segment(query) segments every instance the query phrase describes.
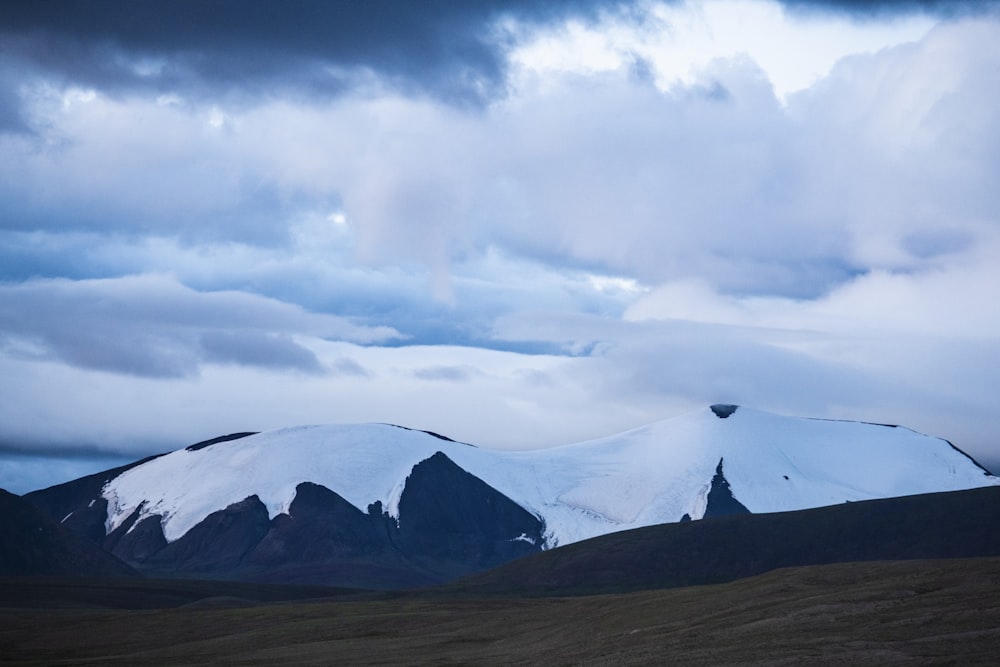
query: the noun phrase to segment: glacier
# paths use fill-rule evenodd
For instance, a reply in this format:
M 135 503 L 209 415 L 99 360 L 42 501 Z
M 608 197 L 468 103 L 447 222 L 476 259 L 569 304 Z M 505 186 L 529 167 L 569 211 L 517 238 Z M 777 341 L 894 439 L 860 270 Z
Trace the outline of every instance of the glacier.
M 752 513 L 782 512 L 862 500 L 1000 485 L 1000 480 L 945 440 L 895 426 L 783 416 L 737 406 L 714 406 L 610 436 L 564 446 L 524 451 L 483 449 L 424 432 L 383 424 L 348 424 L 301 426 L 270 431 L 201 448 L 177 450 L 127 470 L 107 483 L 101 493 L 108 502 L 106 529 L 109 533 L 138 511 L 138 519 L 159 514 L 165 539 L 177 540 L 208 515 L 257 494 L 271 518 L 288 510 L 300 482 L 311 482 L 329 488 L 362 511 L 377 501 L 398 519 L 398 500 L 413 466 L 439 452 L 545 522 L 545 549 L 616 531 L 704 516 L 711 482 L 721 461 L 733 496 Z

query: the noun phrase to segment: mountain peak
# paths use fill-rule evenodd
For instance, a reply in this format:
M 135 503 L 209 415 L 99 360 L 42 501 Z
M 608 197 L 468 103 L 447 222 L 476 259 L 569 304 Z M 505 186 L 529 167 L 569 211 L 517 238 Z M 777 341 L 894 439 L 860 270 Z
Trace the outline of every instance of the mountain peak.
M 121 473 L 109 481 L 101 494 L 108 504 L 108 533 L 138 510 L 141 517 L 159 514 L 167 541 L 176 540 L 209 514 L 256 494 L 272 518 L 287 511 L 301 482 L 312 482 L 333 490 L 361 512 L 377 500 L 393 518 L 413 467 L 438 453 L 545 521 L 548 547 L 618 530 L 678 520 L 686 513 L 696 520 L 704 516 L 709 491 L 720 460 L 725 459 L 725 478 L 735 499 L 753 513 L 782 511 L 876 498 L 1000 484 L 945 441 L 904 429 L 888 429 L 869 424 L 786 417 L 748 409 L 724 428 L 704 411 L 662 421 L 618 435 L 554 448 L 523 451 L 501 451 L 472 447 L 426 432 L 377 424 L 348 424 L 287 428 L 243 437 L 202 448 L 178 450 Z M 710 407 L 713 416 L 726 420 L 736 412 L 737 405 L 717 404 Z
M 714 404 L 709 407 L 715 415 L 721 419 L 725 419 L 735 413 L 739 406 L 734 404 Z
M 473 447 L 427 432 L 379 424 L 349 424 L 294 427 L 218 441 L 210 446 L 182 449 L 99 477 L 107 482 L 99 492 L 91 483 L 74 500 L 58 489 L 36 492 L 56 519 L 82 517 L 101 533 L 96 540 L 116 539 L 159 548 L 178 542 L 202 544 L 187 534 L 203 523 L 241 525 L 225 554 L 190 554 L 190 563 L 237 562 L 259 532 L 277 532 L 271 553 L 281 554 L 282 540 L 297 542 L 308 491 L 326 489 L 340 500 L 316 505 L 348 518 L 346 534 L 386 546 L 385 560 L 365 567 L 402 567 L 390 554 L 418 545 L 420 553 L 432 553 L 437 539 L 453 560 L 449 571 L 458 572 L 483 556 L 554 547 L 621 530 L 733 512 L 774 513 L 881 498 L 1000 485 L 951 443 L 910 430 L 865 423 L 789 417 L 743 408 L 735 420 L 736 405 L 718 405 L 603 438 L 548 449 L 503 451 Z M 234 515 L 240 503 L 253 496 L 255 512 L 244 521 Z M 333 534 L 314 548 L 325 554 L 340 553 Z M 477 525 L 502 515 L 502 530 Z M 422 516 L 415 507 L 438 508 Z M 170 553 L 188 553 L 178 545 Z

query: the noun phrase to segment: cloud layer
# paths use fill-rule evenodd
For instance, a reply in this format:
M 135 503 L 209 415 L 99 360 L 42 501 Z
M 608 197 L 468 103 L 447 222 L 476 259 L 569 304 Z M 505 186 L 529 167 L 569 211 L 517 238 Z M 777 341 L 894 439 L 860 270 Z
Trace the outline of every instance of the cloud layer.
M 1000 21 L 992 3 L 717 2 L 700 3 L 303 3 L 296 13 L 265 3 L 142 4 L 130 15 L 112 3 L 85 3 L 54 17 L 29 4 L 4 5 L 0 84 L 0 447 L 11 461 L 0 487 L 21 489 L 55 480 L 41 471 L 52 456 L 73 464 L 142 455 L 228 432 L 310 422 L 387 420 L 497 447 L 545 446 L 610 433 L 712 402 L 738 402 L 784 413 L 897 422 L 948 438 L 988 463 L 1000 462 L 991 397 L 999 390 L 1000 310 L 990 292 L 1000 280 L 1000 121 Z

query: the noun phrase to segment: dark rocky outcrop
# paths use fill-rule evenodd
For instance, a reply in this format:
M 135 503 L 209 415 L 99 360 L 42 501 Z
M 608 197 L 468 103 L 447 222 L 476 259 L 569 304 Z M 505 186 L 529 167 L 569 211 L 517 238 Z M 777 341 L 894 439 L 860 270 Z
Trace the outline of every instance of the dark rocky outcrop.
M 396 521 L 382 512 L 381 503 L 373 503 L 366 514 L 349 503 L 338 494 L 321 485 L 305 482 L 297 486 L 295 496 L 287 514 L 279 514 L 271 522 L 269 530 L 244 561 L 241 577 L 263 581 L 291 583 L 330 582 L 364 588 L 384 588 L 407 587 L 433 583 L 437 580 L 424 574 L 398 547 L 395 539 Z
M 404 552 L 410 554 L 429 570 L 451 577 L 489 568 L 540 550 L 544 528 L 542 521 L 476 477 L 463 470 L 442 453 L 438 453 L 414 466 L 400 499 L 398 541 Z
M 420 432 L 440 440 L 448 442 L 454 442 L 460 444 L 464 444 L 471 447 L 474 447 L 474 445 L 457 441 L 451 438 L 432 431 L 412 428 L 395 424 L 389 423 L 385 425 L 410 431 Z
M 323 486 L 305 481 L 296 487 L 296 494 L 286 514 L 278 514 L 271 523 L 267 533 L 254 549 L 251 562 L 268 567 L 280 566 L 291 554 L 298 561 L 323 561 L 336 558 L 364 555 L 374 555 L 387 547 L 384 532 L 372 517 L 350 504 L 339 495 Z
M 188 451 L 196 451 L 213 445 L 236 440 L 244 438 L 249 436 L 256 435 L 256 432 L 239 432 L 214 438 L 196 443 L 185 448 Z
M 721 458 L 711 481 L 711 486 L 707 499 L 706 510 L 703 518 L 707 518 L 737 514 L 750 514 L 749 510 L 734 497 L 729 483 L 723 473 L 723 462 Z
M 137 520 L 142 507 L 140 507 L 114 530 L 107 537 L 104 543 L 104 548 L 119 558 L 133 566 L 139 566 L 166 546 L 167 542 L 164 536 L 161 525 L 161 517 L 157 514 Z
M 714 404 L 709 407 L 715 415 L 722 419 L 726 419 L 738 410 L 739 405 L 729 404 Z
M 178 539 L 165 545 L 145 559 L 141 566 L 143 570 L 160 572 L 166 574 L 182 571 L 190 575 L 199 575 L 232 572 L 241 566 L 244 558 L 268 533 L 270 526 L 267 509 L 255 494 L 220 511 L 213 512 Z

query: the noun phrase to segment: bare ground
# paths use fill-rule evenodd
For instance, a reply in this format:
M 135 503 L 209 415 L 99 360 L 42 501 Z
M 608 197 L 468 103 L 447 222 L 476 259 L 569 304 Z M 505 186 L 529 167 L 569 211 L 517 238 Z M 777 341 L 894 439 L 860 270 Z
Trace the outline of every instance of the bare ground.
M 326 664 L 465 664 L 488 665 L 525 664 L 570 665 L 671 664 L 697 665 L 746 664 L 789 665 L 995 664 L 1000 654 L 1000 558 L 843 564 L 788 569 L 721 585 L 598 596 L 564 597 L 440 597 L 434 594 L 415 594 L 378 599 L 331 598 L 323 600 L 271 603 L 215 595 L 181 607 L 148 610 L 0 608 L 0 663 L 7 665 Z

